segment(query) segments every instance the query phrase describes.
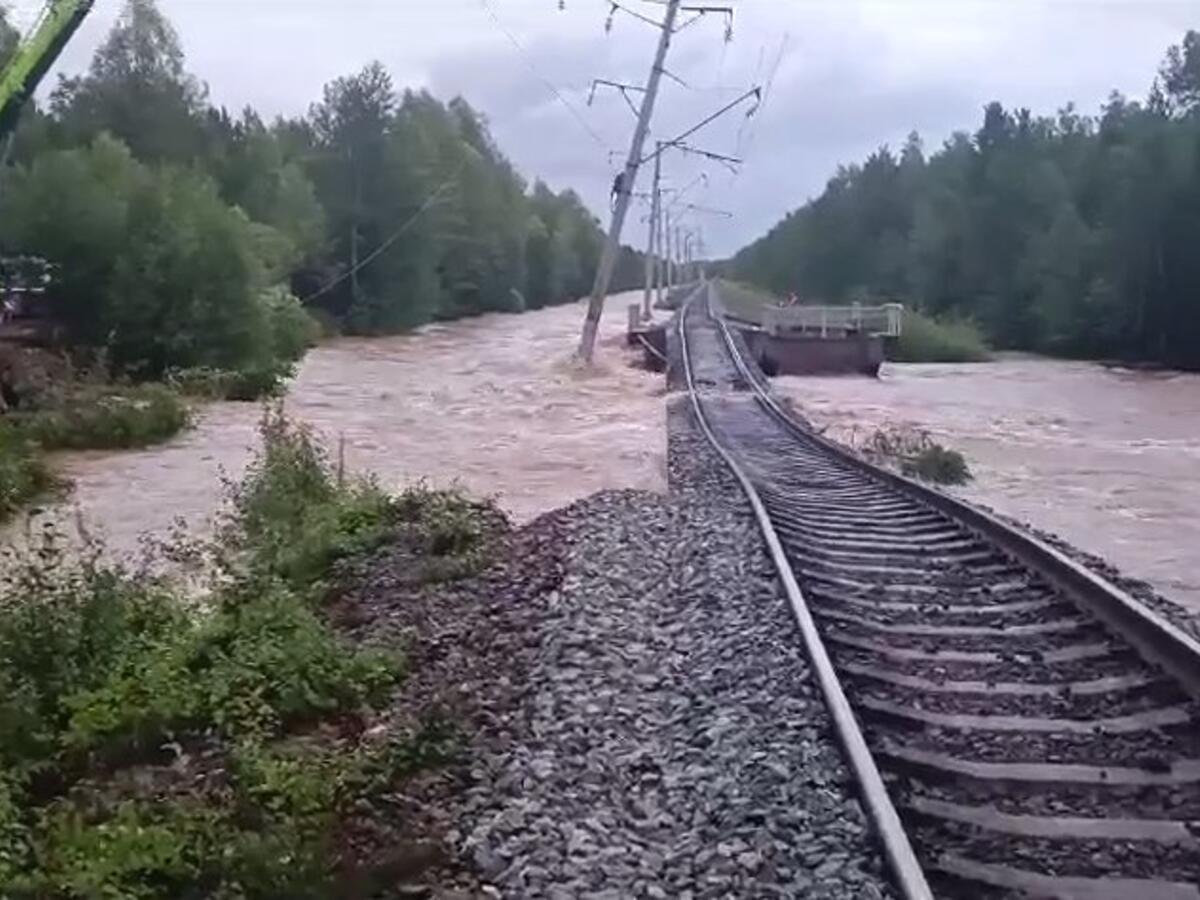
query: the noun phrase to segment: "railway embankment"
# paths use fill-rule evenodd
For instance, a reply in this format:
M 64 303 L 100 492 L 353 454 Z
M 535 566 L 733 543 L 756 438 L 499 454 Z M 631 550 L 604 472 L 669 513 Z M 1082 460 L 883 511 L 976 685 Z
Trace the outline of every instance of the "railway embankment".
M 462 729 L 461 757 L 404 795 L 411 808 L 430 811 L 441 839 L 442 865 L 426 874 L 426 884 L 519 897 L 755 897 L 876 898 L 893 895 L 808 665 L 795 641 L 768 557 L 735 484 L 694 429 L 687 406 L 675 401 L 670 410 L 669 495 L 609 491 L 541 517 L 513 534 L 492 567 L 436 596 L 415 597 L 403 581 L 403 566 L 386 552 L 361 568 L 345 608 L 358 611 L 362 639 L 412 647 L 413 672 L 396 707 L 406 715 L 422 705 L 441 710 Z

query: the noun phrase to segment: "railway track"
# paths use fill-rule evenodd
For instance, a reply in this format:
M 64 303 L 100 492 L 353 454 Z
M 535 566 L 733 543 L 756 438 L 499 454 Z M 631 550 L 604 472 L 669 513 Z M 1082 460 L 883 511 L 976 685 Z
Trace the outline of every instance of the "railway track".
M 713 310 L 709 286 L 688 301 L 678 319 L 679 351 L 697 422 L 746 489 L 799 621 L 803 638 L 902 896 L 961 898 L 1032 896 L 1102 900 L 1198 900 L 1200 886 L 1200 643 L 1049 547 L 961 502 L 869 465 L 811 431 L 778 404 L 758 369 Z

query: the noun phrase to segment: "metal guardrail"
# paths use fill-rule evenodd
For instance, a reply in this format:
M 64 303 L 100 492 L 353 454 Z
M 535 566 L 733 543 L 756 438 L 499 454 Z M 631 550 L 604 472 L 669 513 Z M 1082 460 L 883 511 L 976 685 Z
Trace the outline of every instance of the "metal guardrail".
M 857 305 L 845 306 L 803 306 L 771 307 L 764 310 L 763 327 L 768 334 L 775 336 L 790 333 L 801 333 L 823 337 L 838 337 L 854 334 L 897 338 L 902 334 L 903 306 L 899 304 L 887 304 L 882 306 L 866 307 Z

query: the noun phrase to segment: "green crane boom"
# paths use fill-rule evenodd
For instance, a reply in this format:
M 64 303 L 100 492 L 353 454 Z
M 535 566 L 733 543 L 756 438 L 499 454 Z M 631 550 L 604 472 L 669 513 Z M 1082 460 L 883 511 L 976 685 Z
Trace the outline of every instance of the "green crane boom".
M 15 128 L 23 105 L 32 94 L 92 8 L 96 0 L 48 0 L 37 25 L 26 40 L 18 46 L 14 55 L 0 71 L 0 146 Z

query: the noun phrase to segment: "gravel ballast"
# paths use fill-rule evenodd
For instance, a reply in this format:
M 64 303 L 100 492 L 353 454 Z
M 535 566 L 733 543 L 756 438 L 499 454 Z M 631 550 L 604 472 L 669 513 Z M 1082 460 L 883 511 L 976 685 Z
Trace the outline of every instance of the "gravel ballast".
M 424 827 L 423 839 L 443 846 L 440 867 L 422 875 L 427 895 L 450 896 L 641 898 L 791 897 L 865 899 L 893 896 L 848 771 L 840 758 L 826 710 L 800 648 L 799 638 L 745 499 L 721 462 L 694 430 L 686 401 L 676 399 L 670 409 L 669 497 L 639 492 L 606 492 L 542 518 L 513 535 L 503 560 L 482 576 L 419 598 L 400 584 L 385 555 L 362 572 L 350 599 L 363 638 L 411 645 L 413 674 L 396 703 L 397 727 L 424 708 L 446 709 L 464 736 L 461 762 L 408 784 L 389 801 Z

